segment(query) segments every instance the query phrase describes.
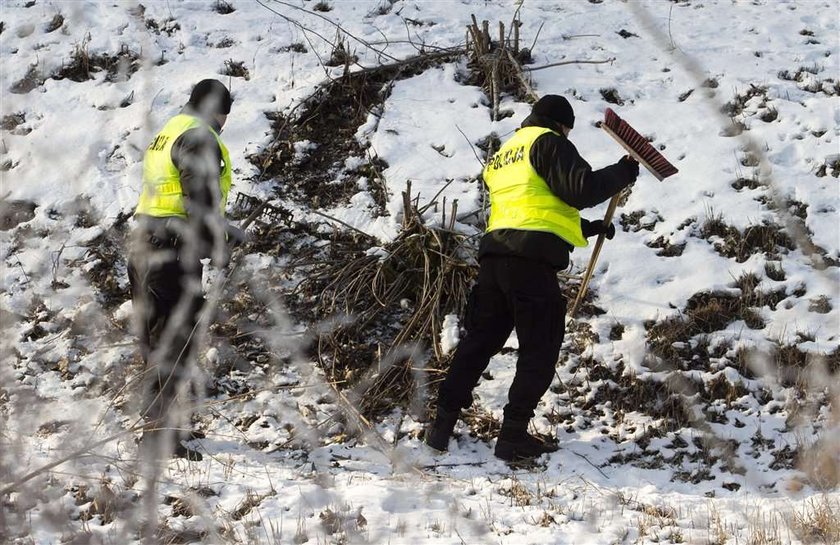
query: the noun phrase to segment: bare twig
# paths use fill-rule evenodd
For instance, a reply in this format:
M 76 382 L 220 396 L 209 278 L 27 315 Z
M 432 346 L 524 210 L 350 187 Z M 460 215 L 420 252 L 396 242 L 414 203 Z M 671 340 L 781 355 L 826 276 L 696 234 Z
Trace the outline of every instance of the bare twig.
M 329 215 L 316 210 L 311 210 L 311 212 L 315 214 L 330 220 L 338 223 L 356 232 L 373 241 L 378 243 L 378 240 L 374 236 L 367 233 L 339 219 Z
M 590 465 L 594 468 L 606 478 L 609 479 L 609 476 L 599 467 L 593 463 L 585 456 L 577 452 L 572 451 L 573 453 L 584 460 Z
M 15 491 L 23 484 L 38 476 L 43 474 L 58 466 L 87 454 L 99 447 L 103 446 L 120 437 L 141 429 L 143 425 L 136 425 L 128 429 L 123 430 L 106 438 L 91 444 L 85 446 L 73 452 L 50 463 L 44 465 L 34 470 L 1 489 L 0 490 L 0 497 Z
M 602 64 L 611 63 L 617 59 L 613 58 L 615 57 L 603 60 L 579 60 L 565 61 L 543 65 L 535 67 L 523 67 L 524 70 L 528 70 L 530 72 L 541 70 L 553 67 L 566 65 L 573 64 Z
M 478 154 L 474 145 L 470 140 L 462 129 L 456 124 L 455 125 L 456 128 L 464 138 L 470 146 L 471 149 L 475 157 L 482 169 L 484 168 L 484 160 L 482 160 Z
M 531 46 L 529 50 L 533 52 L 535 46 L 540 35 L 542 29 L 546 21 L 542 21 L 539 27 Z
M 398 61 L 398 59 L 386 53 L 382 50 L 376 48 L 369 42 L 351 33 L 339 24 L 328 17 L 317 12 L 308 10 L 302 7 L 280 0 L 271 0 L 275 3 L 289 8 L 304 12 L 308 15 L 313 15 L 321 19 L 334 26 L 335 28 L 361 44 L 380 55 L 382 57 L 386 57 L 394 61 Z M 275 11 L 280 16 L 291 21 L 290 18 Z M 261 0 L 256 0 L 257 2 L 266 7 Z
M 517 78 L 521 84 L 525 92 L 525 95 L 535 103 L 540 98 L 530 85 L 528 80 L 523 73 L 521 65 L 516 60 L 511 52 L 507 50 L 507 54 L 512 67 Z

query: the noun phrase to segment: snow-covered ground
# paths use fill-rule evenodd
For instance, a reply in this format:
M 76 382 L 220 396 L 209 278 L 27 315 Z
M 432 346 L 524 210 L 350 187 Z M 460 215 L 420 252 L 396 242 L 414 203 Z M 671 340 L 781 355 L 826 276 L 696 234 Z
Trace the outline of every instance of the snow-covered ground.
M 840 319 L 840 51 L 837 1 L 572 1 L 270 0 L 110 2 L 2 0 L 2 120 L 0 138 L 2 291 L 0 369 L 0 540 L 4 543 L 135 543 L 150 519 L 166 543 L 713 543 L 831 543 L 840 539 L 838 391 Z M 221 374 L 213 367 L 232 351 L 221 334 L 210 338 L 219 345 L 205 364 L 214 386 L 198 408 L 207 456 L 202 462 L 173 461 L 150 492 L 140 475 L 132 426 L 140 372 L 130 331 L 123 240 L 140 187 L 143 151 L 154 132 L 183 105 L 193 84 L 206 77 L 222 78 L 233 90 L 235 106 L 223 134 L 234 161 L 234 190 L 287 206 L 298 220 L 314 221 L 319 210 L 386 243 L 398 234 L 406 181 L 424 203 L 437 194 L 458 202 L 459 231 L 473 235 L 481 201 L 477 144 L 491 134 L 507 139 L 530 109 L 527 103 L 505 96 L 501 107 L 513 114 L 494 123 L 485 92 L 467 82 L 464 58 L 447 59 L 393 83 L 386 100 L 360 123 L 354 135 L 365 155 L 384 160 L 385 204 L 378 207 L 371 180 L 351 173 L 369 157 L 349 156 L 333 182 L 356 184 L 351 195 L 324 208 L 292 197 L 249 159 L 275 142 L 268 113 L 295 116 L 296 108 L 345 66 L 326 67 L 338 32 L 358 59 L 353 71 L 463 44 L 470 17 L 509 24 L 518 9 L 523 44 L 534 44 L 532 68 L 563 61 L 611 61 L 599 64 L 564 64 L 532 72 L 535 91 L 569 96 L 578 120 L 570 138 L 596 169 L 617 160 L 623 151 L 595 124 L 609 105 L 644 134 L 681 170 L 663 183 L 644 173 L 619 211 L 619 234 L 603 250 L 591 288 L 602 314 L 570 320 L 557 379 L 538 410 L 535 429 L 556 435 L 562 447 L 537 470 L 510 469 L 492 456 L 493 442 L 462 423 L 447 455 L 433 455 L 420 444 L 424 415 L 399 408 L 376 423 L 376 433 L 352 439 L 340 422 L 341 404 L 303 348 L 308 325 L 290 318 L 282 299 L 298 279 L 283 248 L 244 256 L 234 282 L 244 287 L 235 302 L 270 347 Z M 488 420 L 499 419 L 515 364 L 515 336 L 476 390 L 477 405 Z M 324 152 L 325 143 L 289 142 L 300 162 Z M 778 369 L 788 360 L 802 365 L 793 380 Z M 572 273 L 586 266 L 590 253 L 577 250 Z M 86 74 L 83 58 L 107 68 Z M 675 335 L 673 326 L 682 318 L 692 326 Z M 582 215 L 602 217 L 601 206 Z M 674 361 L 690 362 L 671 374 Z

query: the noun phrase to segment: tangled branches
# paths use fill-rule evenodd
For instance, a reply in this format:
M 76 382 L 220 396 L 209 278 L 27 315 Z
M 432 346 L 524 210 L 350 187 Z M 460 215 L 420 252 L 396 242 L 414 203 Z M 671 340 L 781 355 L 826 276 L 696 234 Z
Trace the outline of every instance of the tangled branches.
M 399 236 L 386 246 L 356 253 L 352 258 L 318 267 L 296 288 L 297 295 L 311 300 L 315 319 L 335 319 L 333 329 L 319 333 L 317 341 L 317 358 L 332 383 L 345 387 L 353 385 L 362 387 L 362 414 L 374 415 L 408 399 L 416 385 L 413 376 L 422 357 L 420 347 L 431 345 L 433 356 L 424 370 L 440 370 L 445 363 L 445 356 L 440 346 L 440 334 L 446 314 L 460 313 L 466 305 L 467 291 L 476 270 L 465 246 L 468 237 L 452 230 L 427 227 L 409 195 L 404 193 L 404 226 Z
M 523 74 L 521 65 L 531 61 L 531 51 L 527 48 L 520 49 L 519 38 L 519 28 L 521 24 L 516 15 L 510 25 L 514 37 L 505 36 L 505 24 L 499 21 L 499 37 L 497 43 L 491 40 L 489 22 L 485 20 L 480 27 L 475 17 L 472 15 L 472 25 L 467 27 L 467 52 L 472 70 L 478 79 L 476 83 L 484 89 L 488 97 L 491 97 L 493 106 L 492 119 L 497 120 L 502 117 L 499 108 L 502 93 L 509 93 L 521 99 L 536 101 L 538 97 L 531 87 L 529 81 Z

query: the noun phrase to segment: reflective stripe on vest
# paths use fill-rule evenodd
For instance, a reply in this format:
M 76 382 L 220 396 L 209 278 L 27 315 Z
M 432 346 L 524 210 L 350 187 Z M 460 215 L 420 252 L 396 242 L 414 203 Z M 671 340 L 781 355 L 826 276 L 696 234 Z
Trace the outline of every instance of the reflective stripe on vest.
M 530 149 L 539 136 L 552 131 L 541 127 L 525 127 L 517 131 L 489 161 L 483 172 L 484 180 L 490 191 L 491 212 L 486 232 L 502 229 L 512 229 L 548 232 L 560 237 L 574 246 L 582 247 L 588 244 L 581 230 L 579 211 L 553 194 L 545 180 L 535 171 L 530 161 Z
M 187 217 L 179 172 L 171 158 L 172 146 L 181 135 L 189 130 L 199 127 L 205 127 L 213 134 L 219 146 L 223 163 L 219 179 L 221 199 L 220 204 L 220 213 L 224 215 L 228 194 L 232 185 L 231 164 L 228 150 L 216 132 L 199 118 L 184 113 L 171 118 L 150 144 L 145 153 L 143 163 L 143 188 L 135 214 L 142 214 L 158 217 Z

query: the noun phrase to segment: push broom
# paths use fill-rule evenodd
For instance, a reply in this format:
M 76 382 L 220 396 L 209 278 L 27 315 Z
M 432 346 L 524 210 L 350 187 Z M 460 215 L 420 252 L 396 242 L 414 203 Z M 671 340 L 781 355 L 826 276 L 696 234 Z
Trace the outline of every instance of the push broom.
M 611 109 L 607 107 L 604 120 L 598 124 L 603 130 L 617 141 L 628 153 L 632 157 L 642 165 L 660 181 L 678 172 L 678 170 L 641 135 Z M 605 234 L 600 234 L 595 245 L 587 268 L 582 278 L 581 285 L 570 310 L 570 316 L 574 316 L 585 296 L 598 258 L 605 239 Z M 615 212 L 620 194 L 616 194 L 610 201 L 603 221 L 605 225 L 609 225 Z

